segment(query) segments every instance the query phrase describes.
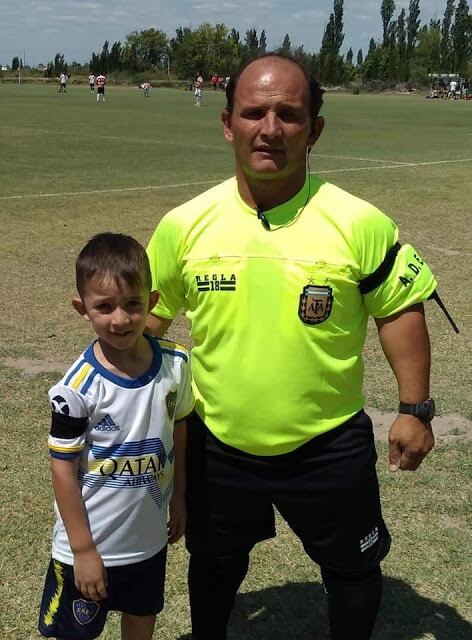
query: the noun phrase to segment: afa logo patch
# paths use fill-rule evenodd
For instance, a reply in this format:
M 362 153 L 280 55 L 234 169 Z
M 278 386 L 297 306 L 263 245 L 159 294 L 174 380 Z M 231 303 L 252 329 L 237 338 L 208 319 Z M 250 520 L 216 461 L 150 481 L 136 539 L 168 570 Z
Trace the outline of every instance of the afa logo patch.
M 300 295 L 298 315 L 305 324 L 313 325 L 317 325 L 322 323 L 330 316 L 333 303 L 333 295 L 332 288 L 328 286 L 306 285 L 303 289 L 303 293 Z
M 100 610 L 100 606 L 97 602 L 93 601 L 87 601 L 83 599 L 73 600 L 73 613 L 75 618 L 80 625 L 84 625 L 88 624 L 94 620 Z
M 58 395 L 53 397 L 51 404 L 52 411 L 68 416 L 70 412 L 70 410 L 65 399 L 62 396 Z

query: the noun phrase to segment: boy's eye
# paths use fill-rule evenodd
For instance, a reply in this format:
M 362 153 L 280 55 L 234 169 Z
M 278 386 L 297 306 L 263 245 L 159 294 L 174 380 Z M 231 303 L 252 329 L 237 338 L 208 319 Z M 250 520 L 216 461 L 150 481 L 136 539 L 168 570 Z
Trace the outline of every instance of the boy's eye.
M 110 305 L 107 303 L 101 303 L 96 306 L 97 310 L 101 311 L 102 312 L 106 312 L 110 310 Z

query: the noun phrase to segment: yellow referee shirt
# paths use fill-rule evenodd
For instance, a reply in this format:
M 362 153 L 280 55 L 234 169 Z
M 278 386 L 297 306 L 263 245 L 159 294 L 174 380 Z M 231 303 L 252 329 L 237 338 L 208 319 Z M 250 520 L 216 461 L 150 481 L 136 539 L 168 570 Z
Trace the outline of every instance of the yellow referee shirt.
M 317 435 L 339 426 L 364 406 L 362 390 L 363 370 L 362 354 L 368 316 L 386 317 L 428 298 L 437 285 L 431 271 L 410 245 L 403 245 L 385 282 L 366 295 L 360 293 L 358 282 L 375 271 L 383 261 L 388 250 L 397 242 L 397 226 L 375 207 L 312 175 L 297 196 L 280 206 L 264 213 L 273 230 L 265 230 L 256 213 L 239 196 L 235 178 L 220 184 L 167 214 L 158 225 L 148 247 L 154 286 L 161 295 L 153 313 L 172 320 L 183 307 L 190 324 L 193 343 L 192 358 L 196 411 L 220 441 L 252 454 L 275 455 L 289 452 Z

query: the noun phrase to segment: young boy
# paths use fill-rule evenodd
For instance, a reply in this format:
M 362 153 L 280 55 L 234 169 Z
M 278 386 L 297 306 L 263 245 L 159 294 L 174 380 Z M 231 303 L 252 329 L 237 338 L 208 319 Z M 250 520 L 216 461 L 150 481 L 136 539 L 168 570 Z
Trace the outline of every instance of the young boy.
M 76 262 L 77 297 L 73 301 L 74 308 L 93 328 L 97 337 L 49 393 L 52 409 L 52 422 L 49 443 L 57 520 L 53 531 L 52 552 L 40 611 L 39 630 L 43 636 L 69 640 L 92 640 L 102 632 L 108 610 L 122 611 L 122 640 L 148 640 L 152 638 L 156 614 L 162 611 L 167 542 L 174 543 L 182 536 L 185 526 L 185 472 L 186 418 L 194 406 L 187 351 L 173 343 L 143 334 L 148 313 L 157 303 L 158 294 L 151 290 L 151 274 L 145 250 L 135 239 L 121 234 L 103 233 L 92 238 L 81 251 Z

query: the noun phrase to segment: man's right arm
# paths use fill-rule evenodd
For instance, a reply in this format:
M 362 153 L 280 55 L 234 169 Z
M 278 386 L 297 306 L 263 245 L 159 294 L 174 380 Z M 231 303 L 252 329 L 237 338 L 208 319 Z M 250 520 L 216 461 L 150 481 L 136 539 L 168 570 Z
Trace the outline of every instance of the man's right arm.
M 171 319 L 167 319 L 153 314 L 149 314 L 148 317 L 145 331 L 157 337 L 163 337 L 171 325 L 172 321 Z

